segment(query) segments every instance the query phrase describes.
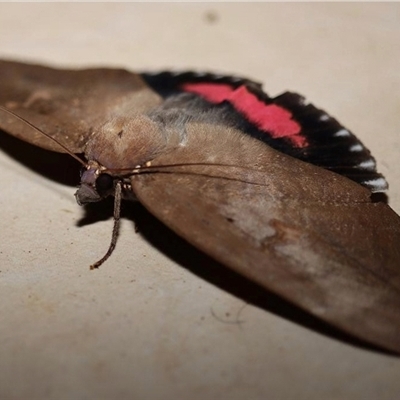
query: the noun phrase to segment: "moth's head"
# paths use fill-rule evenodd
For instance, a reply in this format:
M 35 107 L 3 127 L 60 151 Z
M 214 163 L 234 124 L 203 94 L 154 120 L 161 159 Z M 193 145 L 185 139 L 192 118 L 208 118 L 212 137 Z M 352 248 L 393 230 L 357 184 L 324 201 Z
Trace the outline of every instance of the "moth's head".
M 77 201 L 80 206 L 91 202 L 96 202 L 101 200 L 114 192 L 116 178 L 105 172 L 105 168 L 96 162 L 88 162 L 88 166 L 81 176 L 81 183 L 75 195 Z
M 150 160 L 165 146 L 165 138 L 158 124 L 145 115 L 141 114 L 130 114 L 127 116 L 116 116 L 112 118 L 95 131 L 91 137 L 85 150 L 86 159 L 95 161 L 109 169 L 119 169 L 141 165 Z

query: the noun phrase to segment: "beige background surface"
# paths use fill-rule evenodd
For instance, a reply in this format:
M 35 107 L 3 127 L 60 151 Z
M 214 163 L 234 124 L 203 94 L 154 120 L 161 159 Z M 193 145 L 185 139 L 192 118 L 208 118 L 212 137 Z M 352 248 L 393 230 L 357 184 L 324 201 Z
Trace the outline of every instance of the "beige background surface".
M 0 252 L 0 399 L 388 399 L 400 399 L 400 359 L 362 348 L 316 326 L 303 316 L 221 270 L 169 234 L 138 206 L 125 211 L 120 238 L 112 259 L 98 271 L 90 272 L 88 266 L 107 249 L 112 224 L 110 204 L 96 207 L 90 215 L 76 205 L 73 195 L 79 176 L 76 164 L 23 145 L 0 134 L 0 213 L 1 229 Z M 400 149 L 400 4 L 10 4 L 0 4 L 0 58 L 15 58 L 64 66 L 109 65 L 133 69 L 188 68 L 232 72 L 258 79 L 272 96 L 288 89 L 305 94 L 315 104 L 324 108 L 357 134 L 373 152 L 390 183 L 390 205 L 400 213 L 399 153 Z M 135 234 L 133 219 L 138 219 L 142 234 Z

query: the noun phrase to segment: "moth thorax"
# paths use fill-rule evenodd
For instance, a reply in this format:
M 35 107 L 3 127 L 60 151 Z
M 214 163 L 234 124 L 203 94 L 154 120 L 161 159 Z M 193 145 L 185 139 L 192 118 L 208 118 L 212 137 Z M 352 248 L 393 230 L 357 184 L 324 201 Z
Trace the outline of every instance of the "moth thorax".
M 96 160 L 100 164 L 105 166 L 110 169 L 120 169 L 143 164 L 147 161 L 152 159 L 165 145 L 166 140 L 158 124 L 145 115 L 129 115 L 128 117 L 122 116 L 115 117 L 106 122 L 91 138 L 85 152 L 88 159 Z

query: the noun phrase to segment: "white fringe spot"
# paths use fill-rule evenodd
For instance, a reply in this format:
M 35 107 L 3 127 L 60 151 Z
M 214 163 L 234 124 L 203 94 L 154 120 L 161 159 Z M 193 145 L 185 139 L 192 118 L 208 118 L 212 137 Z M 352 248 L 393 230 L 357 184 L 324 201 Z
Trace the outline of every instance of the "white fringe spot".
M 364 181 L 364 184 L 372 187 L 371 191 L 372 190 L 374 192 L 378 192 L 387 190 L 388 186 L 388 185 L 385 179 L 381 177 L 379 178 L 372 179 L 370 180 Z
M 351 146 L 350 145 L 349 151 L 352 152 L 360 152 L 365 148 L 360 144 L 356 144 Z
M 375 161 L 373 159 L 369 159 L 369 160 L 364 161 L 359 164 L 358 167 L 364 169 L 371 170 L 375 169 L 376 165 Z
M 332 136 L 337 137 L 345 137 L 350 136 L 350 132 L 346 129 L 342 129 L 338 131 Z
M 226 75 L 218 74 L 212 74 L 212 76 L 213 78 L 218 80 L 219 79 L 227 78 L 226 77 Z

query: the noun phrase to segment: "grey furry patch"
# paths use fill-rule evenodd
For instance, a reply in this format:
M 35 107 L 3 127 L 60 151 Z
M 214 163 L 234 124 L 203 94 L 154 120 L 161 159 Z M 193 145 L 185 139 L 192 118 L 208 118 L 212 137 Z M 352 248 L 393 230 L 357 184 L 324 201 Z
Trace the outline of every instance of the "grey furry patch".
M 222 124 L 234 127 L 238 123 L 237 118 L 227 111 L 229 104 L 218 104 L 220 105 L 211 104 L 205 100 L 194 94 L 188 93 L 181 93 L 167 98 L 160 106 L 150 112 L 148 115 L 152 120 L 165 126 L 172 126 L 178 130 L 183 129 L 186 123 L 191 122 L 222 125 Z

